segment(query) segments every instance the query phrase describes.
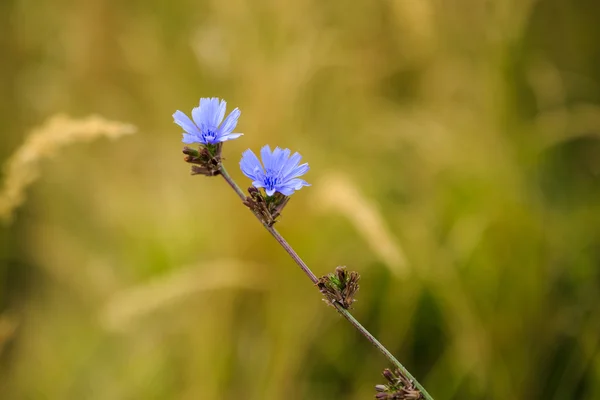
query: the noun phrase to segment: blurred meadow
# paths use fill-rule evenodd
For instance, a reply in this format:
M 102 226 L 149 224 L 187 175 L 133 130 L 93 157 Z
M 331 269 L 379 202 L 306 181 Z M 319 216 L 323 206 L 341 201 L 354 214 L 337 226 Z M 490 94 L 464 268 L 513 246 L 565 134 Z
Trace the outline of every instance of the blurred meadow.
M 354 313 L 438 399 L 600 399 L 600 3 L 590 0 L 480 0 L 228 1 L 4 0 L 0 1 L 0 165 L 0 380 L 0 399 L 370 399 L 387 360 L 320 299 L 318 292 L 221 179 L 190 175 L 181 153 L 181 130 L 170 117 L 176 109 L 189 113 L 201 97 L 220 96 L 243 112 L 236 130 L 246 135 L 224 146 L 225 164 L 240 185 L 251 184 L 236 167 L 243 150 L 268 144 L 296 149 L 312 167 L 306 178 L 313 186 L 296 192 L 277 227 L 319 276 L 343 264 L 363 275 Z

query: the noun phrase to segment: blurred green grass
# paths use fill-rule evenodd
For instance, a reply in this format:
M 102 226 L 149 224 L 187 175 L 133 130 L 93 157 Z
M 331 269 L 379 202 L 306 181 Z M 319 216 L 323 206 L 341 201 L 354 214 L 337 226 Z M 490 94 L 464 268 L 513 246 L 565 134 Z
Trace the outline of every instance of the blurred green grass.
M 170 116 L 177 108 L 189 112 L 200 96 L 220 96 L 243 111 L 238 129 L 246 136 L 225 146 L 228 167 L 240 183 L 249 184 L 235 168 L 242 151 L 268 143 L 299 150 L 312 167 L 306 179 L 314 185 L 297 193 L 278 228 L 318 275 L 345 264 L 363 274 L 355 314 L 438 399 L 594 399 L 600 397 L 600 126 L 600 6 L 591 0 L 502 2 L 410 0 L 332 2 L 267 0 L 218 2 L 10 0 L 0 2 L 1 163 L 8 159 L 32 129 L 58 112 L 80 117 L 93 113 L 139 126 L 139 133 L 113 142 L 104 140 L 70 147 L 43 165 L 43 172 L 11 225 L 0 227 L 0 391 L 2 399 L 363 399 L 372 397 L 386 361 L 321 301 L 306 279 L 220 180 L 190 177 L 181 157 L 180 131 Z M 341 177 L 351 186 L 350 195 L 336 208 L 335 199 L 343 196 L 330 177 Z M 383 240 L 400 259 L 376 246 Z M 383 237 L 373 245 L 373 229 Z

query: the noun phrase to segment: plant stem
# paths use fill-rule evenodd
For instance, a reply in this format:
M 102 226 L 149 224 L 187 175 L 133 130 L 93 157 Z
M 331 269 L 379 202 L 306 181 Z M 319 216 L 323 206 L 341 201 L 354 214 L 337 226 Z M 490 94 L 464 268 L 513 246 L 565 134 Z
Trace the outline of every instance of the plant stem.
M 238 186 L 228 173 L 224 166 L 220 165 L 219 171 L 221 175 L 230 186 L 235 191 L 242 201 L 246 200 L 246 195 L 242 189 Z
M 334 305 L 340 314 L 345 318 L 370 342 L 398 369 L 419 389 L 425 399 L 430 400 L 434 400 L 426 390 L 395 357 L 386 347 L 382 344 L 363 326 L 360 323 L 348 310 L 344 308 L 338 303 L 334 303 Z
M 397 368 L 410 380 L 415 384 L 425 399 L 430 400 L 434 400 L 425 389 L 393 355 L 390 351 L 373 336 L 365 327 L 360 324 L 348 310 L 344 308 L 338 303 L 333 303 L 338 312 L 347 320 L 371 343 Z M 263 221 L 260 216 L 254 213 L 262 224 L 297 264 L 314 284 L 317 284 L 318 278 L 277 230 Z M 246 200 L 246 196 L 242 189 L 238 186 L 228 173 L 222 164 L 219 169 L 220 174 L 239 196 L 242 201 Z

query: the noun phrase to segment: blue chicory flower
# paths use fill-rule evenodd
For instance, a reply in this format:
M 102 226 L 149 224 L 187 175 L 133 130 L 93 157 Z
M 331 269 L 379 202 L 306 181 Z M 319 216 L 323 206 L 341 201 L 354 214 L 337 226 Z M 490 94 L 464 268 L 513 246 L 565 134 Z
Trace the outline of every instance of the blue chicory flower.
M 301 155 L 296 152 L 290 157 L 291 150 L 277 147 L 271 152 L 270 146 L 266 145 L 261 150 L 262 165 L 256 155 L 249 149 L 243 153 L 240 165 L 242 172 L 249 178 L 253 180 L 252 185 L 257 188 L 264 188 L 267 196 L 272 196 L 276 191 L 288 197 L 304 186 L 311 186 L 307 182 L 298 178 L 310 170 L 307 163 L 298 165 L 301 159 Z
M 239 109 L 235 108 L 223 121 L 226 109 L 226 101 L 215 98 L 200 98 L 199 107 L 193 108 L 192 113 L 193 122 L 184 112 L 178 110 L 173 114 L 174 122 L 183 128 L 185 132 L 182 141 L 187 144 L 198 143 L 205 145 L 212 145 L 237 138 L 243 134 L 239 133 L 232 133 L 236 126 L 240 113 Z

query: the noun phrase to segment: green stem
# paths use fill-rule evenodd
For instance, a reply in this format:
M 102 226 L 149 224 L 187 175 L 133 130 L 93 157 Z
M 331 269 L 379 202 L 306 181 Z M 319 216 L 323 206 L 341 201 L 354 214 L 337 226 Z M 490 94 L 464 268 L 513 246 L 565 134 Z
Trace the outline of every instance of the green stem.
M 394 365 L 411 381 L 412 381 L 422 394 L 425 399 L 430 400 L 434 400 L 425 389 L 395 357 L 386 347 L 382 344 L 363 326 L 354 317 L 348 310 L 344 308 L 338 303 L 334 303 L 334 305 L 341 315 L 345 318 L 370 342 Z
M 347 320 L 371 343 L 396 367 L 410 380 L 415 384 L 425 399 L 430 400 L 434 400 L 425 389 L 393 355 L 386 347 L 382 344 L 363 326 L 359 323 L 349 311 L 337 303 L 333 303 L 338 312 Z M 318 278 L 276 229 L 263 222 L 260 216 L 254 213 L 262 224 L 298 265 L 314 284 L 318 283 Z M 241 200 L 246 200 L 246 196 L 242 189 L 238 186 L 228 173 L 222 164 L 219 170 L 224 179 L 233 189 L 237 193 Z

